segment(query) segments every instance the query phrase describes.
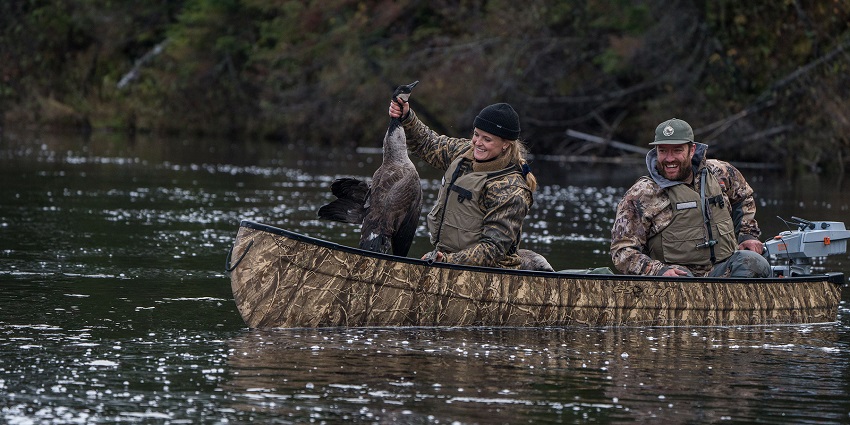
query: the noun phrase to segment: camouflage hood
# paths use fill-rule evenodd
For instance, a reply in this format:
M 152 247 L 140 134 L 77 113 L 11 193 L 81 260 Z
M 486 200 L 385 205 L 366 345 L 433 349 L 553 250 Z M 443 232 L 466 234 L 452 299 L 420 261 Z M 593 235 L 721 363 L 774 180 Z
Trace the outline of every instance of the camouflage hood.
M 658 171 L 656 167 L 658 162 L 656 149 L 650 149 L 646 156 L 646 164 L 650 176 L 662 189 L 674 186 L 685 182 L 677 181 L 672 181 L 662 176 Z M 708 146 L 702 143 L 695 143 L 695 152 L 692 161 L 692 166 L 694 171 L 699 170 L 705 159 Z

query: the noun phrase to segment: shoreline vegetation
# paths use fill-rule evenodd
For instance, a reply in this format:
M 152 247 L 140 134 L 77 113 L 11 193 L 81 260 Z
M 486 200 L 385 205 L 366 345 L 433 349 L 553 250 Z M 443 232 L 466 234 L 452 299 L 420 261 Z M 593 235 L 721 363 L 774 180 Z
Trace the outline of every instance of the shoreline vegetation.
M 109 0 L 0 2 L 0 131 L 112 132 L 132 137 L 138 134 L 247 138 L 315 145 L 377 146 L 387 125 L 386 106 L 391 91 L 403 81 L 421 80 L 420 90 L 410 99 L 415 110 L 436 132 L 466 137 L 475 114 L 485 104 L 507 101 L 521 114 L 522 137 L 536 154 L 563 157 L 628 157 L 647 147 L 657 123 L 674 116 L 691 122 L 698 140 L 709 144 L 713 158 L 785 168 L 788 172 L 844 175 L 850 162 L 850 4 L 844 1 L 804 2 L 738 1 L 686 2 L 609 0 L 516 2 L 320 1 L 204 0 L 115 2 Z

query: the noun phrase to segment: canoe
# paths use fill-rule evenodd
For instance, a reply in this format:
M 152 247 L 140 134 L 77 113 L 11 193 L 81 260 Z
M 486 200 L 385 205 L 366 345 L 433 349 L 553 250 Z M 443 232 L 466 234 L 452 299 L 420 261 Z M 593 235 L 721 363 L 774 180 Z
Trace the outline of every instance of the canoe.
M 443 326 L 534 327 L 569 326 L 613 327 L 618 326 L 720 326 L 825 323 L 836 322 L 844 278 L 842 273 L 758 279 L 635 276 L 625 275 L 524 271 L 428 262 L 418 259 L 371 252 L 326 241 L 260 223 L 243 220 L 226 261 L 235 302 L 244 321 L 250 328 Z

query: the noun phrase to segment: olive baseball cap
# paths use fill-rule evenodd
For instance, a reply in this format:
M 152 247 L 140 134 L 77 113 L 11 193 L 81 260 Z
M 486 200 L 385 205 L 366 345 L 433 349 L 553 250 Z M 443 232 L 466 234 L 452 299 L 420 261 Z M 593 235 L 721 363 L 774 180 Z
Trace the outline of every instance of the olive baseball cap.
M 692 128 L 686 121 L 676 118 L 672 118 L 658 125 L 655 131 L 655 140 L 648 145 L 675 144 L 694 143 L 694 134 Z

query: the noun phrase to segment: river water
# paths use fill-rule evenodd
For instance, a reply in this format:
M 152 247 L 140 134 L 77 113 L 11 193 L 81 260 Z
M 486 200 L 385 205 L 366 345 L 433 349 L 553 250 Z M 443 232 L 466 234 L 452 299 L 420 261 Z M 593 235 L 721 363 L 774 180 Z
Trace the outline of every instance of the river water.
M 331 198 L 327 188 L 336 176 L 370 176 L 381 160 L 372 150 L 335 151 L 259 142 L 140 138 L 98 133 L 87 139 L 46 135 L 2 136 L 0 144 L 0 424 L 145 423 L 182 424 L 210 423 L 613 423 L 643 421 L 673 423 L 850 423 L 850 290 L 845 289 L 837 324 L 718 328 L 397 328 L 248 330 L 236 310 L 223 264 L 241 219 L 249 219 L 354 246 L 358 238 L 357 226 L 317 221 L 315 210 Z M 533 162 L 541 186 L 526 226 L 525 246 L 545 254 L 556 269 L 610 266 L 607 245 L 614 208 L 625 189 L 642 173 L 641 161 L 596 163 L 555 159 Z M 843 180 L 812 177 L 789 179 L 780 173 L 742 167 L 759 198 L 759 221 L 767 237 L 787 228 L 776 216 L 850 222 L 850 195 Z M 850 272 L 850 256 L 842 253 L 817 262 L 817 269 Z M 438 173 L 419 163 L 428 207 L 434 202 Z M 420 255 L 429 248 L 422 226 L 410 255 Z

